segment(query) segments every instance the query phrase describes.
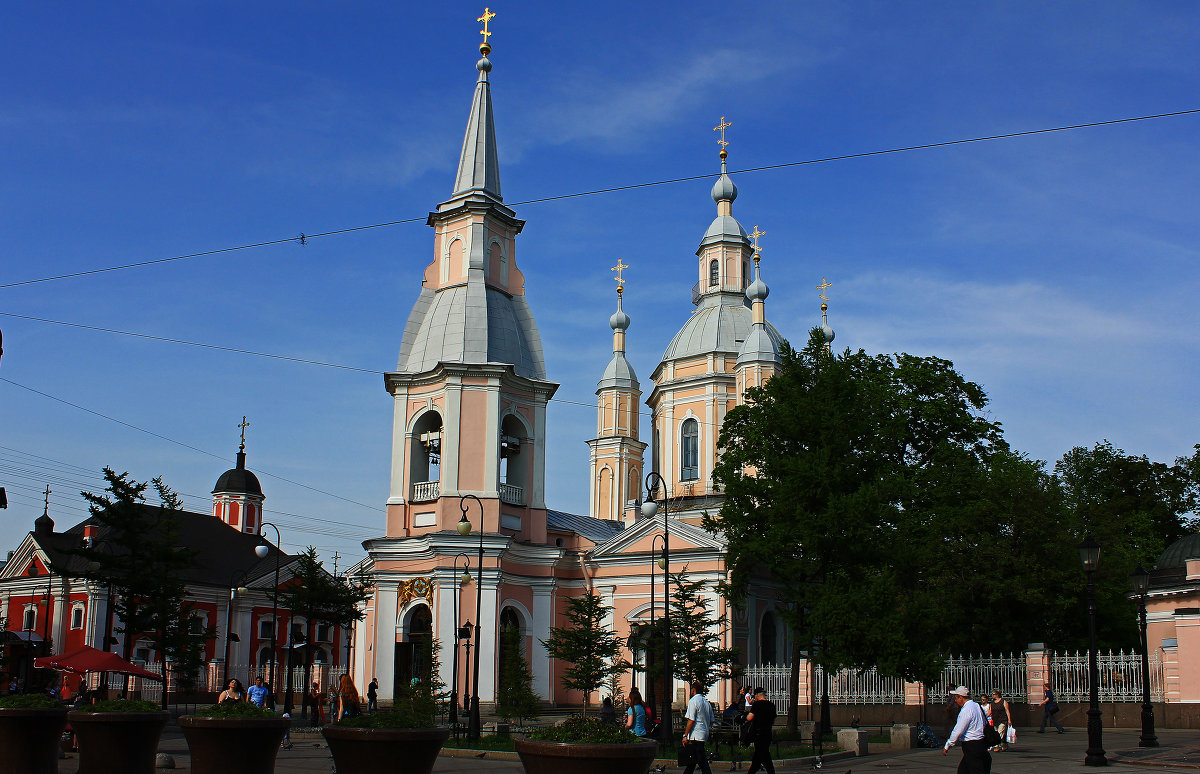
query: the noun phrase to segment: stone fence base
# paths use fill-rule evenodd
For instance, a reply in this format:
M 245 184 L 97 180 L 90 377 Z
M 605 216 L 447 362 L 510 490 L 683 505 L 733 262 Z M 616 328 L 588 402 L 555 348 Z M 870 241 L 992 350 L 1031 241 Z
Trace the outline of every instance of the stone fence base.
M 889 727 L 897 723 L 914 724 L 925 721 L 941 735 L 949 722 L 942 705 L 848 705 L 834 704 L 829 707 L 833 727 L 846 727 L 857 721 L 859 725 L 870 727 Z M 1185 729 L 1200 728 L 1200 704 L 1155 703 L 1155 727 Z M 1107 704 L 1100 704 L 1104 728 L 1140 728 L 1142 705 L 1131 703 Z M 1065 727 L 1086 728 L 1088 703 L 1061 703 L 1057 719 Z M 1042 711 L 1035 705 L 1009 702 L 1017 728 L 1040 727 Z M 812 719 L 820 708 L 800 707 L 799 717 L 801 721 Z

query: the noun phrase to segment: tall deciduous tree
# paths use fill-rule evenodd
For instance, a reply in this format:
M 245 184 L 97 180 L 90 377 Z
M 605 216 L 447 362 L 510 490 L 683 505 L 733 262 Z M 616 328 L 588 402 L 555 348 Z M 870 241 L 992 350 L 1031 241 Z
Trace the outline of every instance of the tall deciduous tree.
M 582 691 L 584 697 L 584 716 L 590 705 L 590 697 L 611 675 L 624 673 L 630 666 L 620 657 L 622 646 L 621 640 L 605 622 L 612 610 L 590 589 L 585 595 L 567 600 L 567 626 L 551 628 L 549 638 L 541 642 L 551 657 L 571 664 L 563 671 L 562 684 L 566 689 Z
M 165 681 L 167 660 L 172 661 L 185 686 L 194 677 L 201 661 L 205 641 L 213 636 L 211 630 L 202 629 L 194 604 L 187 600 L 184 573 L 192 564 L 195 552 L 180 544 L 177 514 L 183 507 L 179 497 L 158 477 L 151 482 L 159 501 L 159 506 L 150 506 L 144 501 L 148 484 L 136 481 L 107 467 L 102 471 L 107 484 L 105 494 L 83 493 L 100 534 L 98 542 L 67 552 L 82 558 L 89 568 L 85 574 L 111 581 L 114 595 L 114 610 L 120 622 L 116 631 L 125 634 L 124 656 L 129 658 L 134 638 L 144 637 L 158 654 L 164 679 L 163 706 L 168 702 Z
M 795 630 L 803 623 L 823 641 L 816 659 L 827 668 L 876 665 L 884 672 L 915 680 L 935 680 L 943 662 L 946 636 L 958 622 L 941 607 L 939 595 L 964 574 L 962 553 L 986 539 L 981 529 L 960 538 L 957 552 L 948 552 L 946 525 L 970 523 L 971 503 L 992 456 L 1007 449 L 999 424 L 984 416 L 987 397 L 981 387 L 963 378 L 948 361 L 931 357 L 870 355 L 862 351 L 830 355 L 818 330 L 800 352 L 784 346 L 779 370 L 764 387 L 748 390 L 746 403 L 728 412 L 720 438 L 722 453 L 713 477 L 727 495 L 721 511 L 705 527 L 726 533 L 731 580 L 726 589 L 733 599 L 742 595 L 756 573 L 767 573 L 789 605 L 785 615 Z

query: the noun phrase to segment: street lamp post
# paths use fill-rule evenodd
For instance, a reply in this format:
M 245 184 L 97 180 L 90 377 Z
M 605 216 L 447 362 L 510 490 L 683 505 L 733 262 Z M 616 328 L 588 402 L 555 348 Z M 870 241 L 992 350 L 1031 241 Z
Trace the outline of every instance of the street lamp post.
M 1139 605 L 1139 618 L 1141 653 L 1142 691 L 1142 730 L 1139 740 L 1139 747 L 1155 747 L 1159 746 L 1154 727 L 1154 709 L 1151 700 L 1147 626 L 1147 600 L 1149 581 L 1149 573 L 1140 563 L 1131 576 L 1132 585 Z
M 482 569 L 484 557 L 484 511 L 482 503 L 477 496 L 470 494 L 460 497 L 461 519 L 457 526 L 460 535 L 465 536 L 471 532 L 471 523 L 467 518 L 468 506 L 467 501 L 473 499 L 480 507 L 480 538 L 477 569 L 479 577 L 476 581 L 477 595 L 476 613 L 477 617 L 476 628 L 482 631 Z M 468 738 L 474 740 L 479 738 L 481 730 L 478 689 L 480 665 L 481 639 L 477 637 L 476 642 L 473 680 L 471 684 L 472 690 L 468 732 Z
M 656 622 L 656 596 L 655 592 L 656 584 L 656 567 L 663 570 L 664 619 L 669 613 L 668 582 L 668 575 L 667 571 L 669 564 L 666 552 L 666 538 L 661 534 L 656 534 L 652 540 L 651 551 L 651 605 L 649 631 L 653 633 Z M 655 706 L 657 695 L 652 677 L 649 672 L 649 656 L 647 662 L 647 701 L 651 707 Z M 670 679 L 668 674 L 664 671 L 663 692 L 669 699 L 670 691 Z M 663 549 L 657 548 L 659 540 L 662 540 Z
M 669 524 L 666 483 L 659 473 L 652 471 L 646 475 L 645 484 L 648 496 L 641 506 L 642 515 L 647 518 L 653 518 L 660 507 L 653 494 L 661 487 L 663 494 L 662 504 L 663 518 L 663 545 L 659 565 L 664 571 L 664 613 L 662 622 L 663 652 L 664 694 L 661 700 L 660 720 L 662 729 L 661 738 L 664 744 L 674 739 L 671 712 L 671 692 L 672 682 L 669 610 Z
M 281 539 L 278 527 L 272 523 L 264 521 L 259 524 L 258 536 L 262 538 L 261 527 L 268 526 L 275 530 L 277 539 L 275 545 L 276 549 L 274 579 L 274 583 L 272 591 L 272 610 L 271 655 L 269 669 L 269 683 L 273 695 L 277 688 L 275 681 L 275 666 L 277 659 L 278 609 L 278 595 L 280 568 L 281 550 L 279 546 Z M 290 660 L 290 648 L 287 668 L 287 683 L 285 699 L 285 712 L 290 714 L 293 707 L 292 702 L 292 694 Z M 270 554 L 270 547 L 264 543 L 255 547 L 255 555 L 262 560 Z
M 453 622 L 455 638 L 453 652 L 451 712 L 450 720 L 457 742 L 459 733 L 458 712 L 458 704 L 459 696 L 458 692 L 459 658 L 459 642 L 462 638 L 462 629 L 459 625 L 459 606 L 460 582 L 466 584 L 471 582 L 471 576 L 469 572 L 470 558 L 466 553 L 458 553 L 454 559 L 454 575 Z M 465 560 L 463 572 L 460 577 L 458 570 L 458 562 L 460 558 Z
M 1108 764 L 1105 752 L 1102 746 L 1102 731 L 1101 712 L 1099 708 L 1098 687 L 1099 679 L 1097 659 L 1096 632 L 1095 622 L 1096 610 L 1094 574 L 1097 569 L 1101 547 L 1089 533 L 1078 547 L 1079 553 L 1087 579 L 1089 627 L 1089 708 L 1087 715 L 1088 748 L 1085 759 L 1085 766 L 1104 766 Z
M 465 662 L 466 675 L 464 675 L 463 690 L 464 699 L 469 703 L 468 692 L 470 684 L 471 670 L 471 660 L 472 638 L 474 627 L 469 618 L 462 628 L 465 651 L 466 649 Z M 469 716 L 469 706 L 467 710 Z

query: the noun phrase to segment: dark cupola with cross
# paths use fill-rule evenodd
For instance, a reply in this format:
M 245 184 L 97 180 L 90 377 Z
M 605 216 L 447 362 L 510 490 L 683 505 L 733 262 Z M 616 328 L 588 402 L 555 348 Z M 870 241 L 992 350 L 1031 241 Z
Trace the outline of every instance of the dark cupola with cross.
M 256 533 L 262 521 L 262 505 L 265 498 L 257 476 L 245 467 L 245 430 L 249 425 L 245 415 L 240 425 L 241 433 L 239 449 L 236 456 L 236 466 L 220 476 L 213 490 L 213 515 L 225 523 L 243 532 Z

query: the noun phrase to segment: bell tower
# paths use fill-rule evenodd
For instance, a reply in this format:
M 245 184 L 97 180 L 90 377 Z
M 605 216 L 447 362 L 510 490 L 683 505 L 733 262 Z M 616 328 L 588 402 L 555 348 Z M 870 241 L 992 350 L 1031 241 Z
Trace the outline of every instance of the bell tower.
M 387 507 L 387 537 L 403 537 L 453 529 L 461 516 L 458 498 L 471 493 L 482 500 L 484 530 L 534 541 L 545 540 L 545 468 L 546 404 L 559 385 L 547 380 L 540 337 L 524 292 L 524 278 L 516 263 L 516 239 L 525 224 L 503 203 L 490 86 L 489 33 L 486 29 L 471 107 L 452 193 L 426 220 L 434 232 L 432 260 L 425 269 L 421 289 L 405 326 L 396 370 L 385 375 L 385 385 L 394 402 L 391 484 Z
M 637 376 L 625 356 L 625 336 L 631 320 L 623 310 L 624 269 L 630 268 L 619 259 L 613 270 L 617 273 L 617 310 L 608 320 L 613 332 L 613 355 L 597 387 L 597 437 L 587 442 L 590 450 L 590 481 L 591 495 L 589 513 L 593 518 L 622 520 L 627 502 L 639 496 L 645 444 L 639 440 L 639 405 L 641 393 Z

